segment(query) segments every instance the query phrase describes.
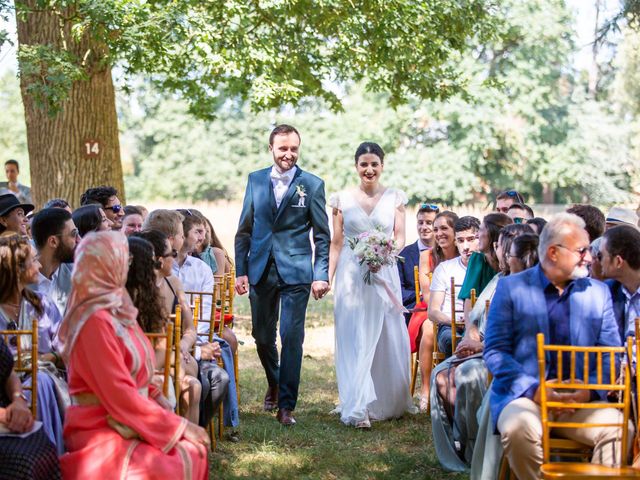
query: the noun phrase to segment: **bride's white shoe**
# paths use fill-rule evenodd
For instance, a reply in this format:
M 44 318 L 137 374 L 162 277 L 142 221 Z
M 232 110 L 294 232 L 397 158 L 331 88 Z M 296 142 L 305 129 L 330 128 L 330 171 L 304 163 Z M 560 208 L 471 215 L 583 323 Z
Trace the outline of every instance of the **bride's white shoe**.
M 360 429 L 370 429 L 371 427 L 371 423 L 368 412 L 365 413 L 365 417 L 364 419 L 359 421 L 355 423 L 355 428 Z

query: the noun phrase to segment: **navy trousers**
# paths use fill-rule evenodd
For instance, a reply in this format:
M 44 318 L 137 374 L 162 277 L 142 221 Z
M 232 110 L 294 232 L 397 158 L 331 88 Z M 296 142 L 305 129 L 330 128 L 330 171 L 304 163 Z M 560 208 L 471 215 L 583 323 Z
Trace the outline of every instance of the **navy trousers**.
M 275 261 L 271 258 L 260 281 L 256 284 L 251 286 L 249 296 L 252 315 L 252 335 L 256 342 L 257 352 L 265 372 L 269 386 L 279 386 L 278 408 L 294 410 L 297 401 L 303 350 L 305 316 L 310 293 L 310 284 L 287 285 L 282 280 L 278 273 Z M 278 316 L 280 321 L 281 353 L 279 362 L 276 339 Z

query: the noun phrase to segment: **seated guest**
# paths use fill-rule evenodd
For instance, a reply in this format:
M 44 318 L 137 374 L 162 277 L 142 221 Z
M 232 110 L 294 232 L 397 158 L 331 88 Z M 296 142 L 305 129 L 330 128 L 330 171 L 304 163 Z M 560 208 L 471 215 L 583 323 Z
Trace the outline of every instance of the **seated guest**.
M 582 218 L 586 225 L 585 228 L 589 236 L 589 241 L 592 242 L 603 235 L 606 223 L 604 213 L 595 206 L 586 204 L 574 204 L 571 208 L 567 209 L 567 213 L 572 213 Z
M 589 276 L 594 279 L 603 281 L 605 280 L 600 260 L 599 258 L 600 256 L 599 254 L 602 242 L 602 236 L 593 241 L 590 245 L 590 250 L 592 258 L 592 262 L 589 266 Z
M 161 392 L 151 381 L 153 374 L 152 347 L 136 320 L 137 312 L 125 287 L 130 257 L 126 237 L 119 232 L 100 232 L 88 235 L 78 246 L 73 278 L 73 285 L 66 316 L 60 330 L 65 361 L 69 368 L 69 388 L 74 402 L 66 414 L 64 436 L 68 453 L 59 457 L 64 479 L 109 478 L 143 478 L 208 479 L 207 455 L 208 435 L 204 429 L 164 408 L 156 400 Z
M 137 208 L 141 214 L 143 219 L 143 223 L 145 221 L 148 215 L 148 210 L 145 206 L 141 205 L 135 205 L 135 208 Z
M 640 316 L 640 232 L 636 227 L 629 225 L 622 225 L 607 230 L 602 239 L 598 256 L 604 278 L 608 279 L 608 283 L 612 295 L 614 311 L 618 324 L 621 338 L 635 337 L 635 319 Z
M 514 238 L 507 253 L 510 273 L 515 274 L 532 267 L 539 263 L 538 251 L 539 237 L 537 234 L 526 232 Z
M 197 256 L 199 258 L 207 263 L 215 275 L 223 275 L 230 272 L 233 266 L 233 262 L 230 256 L 219 239 L 209 219 L 196 209 L 188 210 L 202 219 L 205 227 L 205 236 L 203 242 L 199 243 L 196 250 Z
M 528 205 L 519 203 L 513 203 L 508 210 L 507 215 L 511 217 L 514 223 L 525 223 L 529 220 L 535 217 L 533 210 Z
M 103 209 L 99 205 L 93 204 L 89 204 L 78 208 L 73 212 L 72 217 L 73 222 L 78 229 L 79 236 L 84 237 L 87 233 L 110 230 L 112 229 L 112 222 L 107 217 Z
M 15 234 L 0 237 L 0 330 L 20 329 L 24 330 L 31 329 L 33 319 L 38 319 L 38 352 L 40 362 L 50 362 L 52 370 L 42 368 L 38 375 L 37 414 L 38 420 L 42 421 L 47 436 L 57 447 L 60 454 L 64 451 L 62 439 L 62 420 L 65 404 L 59 405 L 56 394 L 56 380 L 51 377 L 56 374 L 55 366 L 63 367 L 58 352 L 57 333 L 61 320 L 60 312 L 50 299 L 31 290 L 27 285 L 37 283 L 40 265 L 33 248 L 28 240 Z M 13 354 L 17 353 L 17 338 L 14 343 L 9 344 Z M 22 380 L 30 385 L 30 377 Z M 30 347 L 21 343 L 22 348 Z M 23 336 L 20 341 L 27 340 Z
M 621 341 L 611 303 L 611 297 L 606 285 L 588 278 L 588 265 L 591 260 L 588 237 L 583 220 L 573 214 L 561 213 L 552 218 L 541 234 L 539 247 L 540 265 L 500 280 L 490 308 L 485 339 L 484 359 L 493 377 L 490 393 L 490 403 L 493 428 L 500 432 L 505 454 L 517 478 L 538 478 L 542 460 L 541 427 L 539 400 L 539 376 L 536 343 L 536 334 L 542 331 L 548 344 L 584 346 L 620 346 Z M 612 466 L 615 462 L 615 453 L 620 450 L 618 428 L 600 428 L 596 429 L 563 429 L 559 434 L 595 447 L 592 462 Z M 562 421 L 590 422 L 596 414 L 599 421 L 620 422 L 621 413 L 614 409 L 592 411 L 582 410 L 563 412 Z M 551 401 L 578 403 L 604 399 L 604 392 L 591 393 L 583 391 L 561 393 L 548 391 L 547 395 Z M 558 376 L 556 359 L 551 355 L 548 378 L 552 379 Z M 562 378 L 568 378 L 569 361 L 563 363 Z M 596 376 L 597 362 L 591 362 L 589 375 Z M 577 361 L 576 376 L 582 378 L 582 363 Z M 608 375 L 606 361 L 602 374 Z
M 90 188 L 81 195 L 81 205 L 98 204 L 102 207 L 107 217 L 111 222 L 111 230 L 120 230 L 122 227 L 122 220 L 124 216 L 123 206 L 118 198 L 118 193 L 116 189 L 110 186 L 98 186 L 100 187 Z
M 484 346 L 483 342 L 486 325 L 486 302 L 492 299 L 499 279 L 510 273 L 509 252 L 513 241 L 524 235 L 533 235 L 528 226 L 521 224 L 510 224 L 501 229 L 496 243 L 495 254 L 498 261 L 499 272 L 489 282 L 482 291 L 468 317 L 464 336 L 458 345 L 454 354 L 436 367 L 432 376 L 431 403 L 432 432 L 437 456 L 444 468 L 451 471 L 466 471 L 471 461 L 479 428 L 478 420 L 476 415 L 487 389 L 488 372 L 481 356 Z
M 58 455 L 54 446 L 42 428 L 24 438 L 17 436 L 0 436 L 0 478 L 16 480 L 45 480 L 61 478 Z M 12 353 L 0 336 L 0 432 L 5 431 L 21 434 L 29 431 L 33 425 L 33 418 L 20 381 L 13 368 L 14 362 Z
M 127 284 L 127 288 L 139 312 L 138 321 L 146 332 L 162 331 L 165 325 L 157 320 L 167 317 L 157 285 L 164 277 L 161 271 L 164 258 L 172 258 L 167 240 L 162 233 L 155 231 L 149 231 L 139 235 L 152 233 L 151 237 L 161 252 L 169 251 L 169 255 L 155 255 L 155 249 L 153 244 L 145 239 L 134 236 L 129 237 L 130 251 L 133 255 L 133 262 L 130 268 Z M 216 364 L 216 360 L 220 358 L 222 354 L 219 342 L 215 341 L 211 343 L 205 342 L 197 346 L 200 380 L 204 394 L 200 396 L 200 417 L 199 424 L 206 427 L 227 393 L 229 382 L 229 378 L 226 372 Z M 164 364 L 163 348 L 157 349 L 158 359 L 157 368 L 161 369 Z
M 453 322 L 464 319 L 462 313 L 455 319 L 451 317 L 451 278 L 455 278 L 455 285 L 462 285 L 467 270 L 467 266 L 472 253 L 478 250 L 478 230 L 481 224 L 476 217 L 466 216 L 458 219 L 454 225 L 456 246 L 460 255 L 456 258 L 443 262 L 436 267 L 431 284 L 428 312 L 429 319 L 433 323 L 439 324 L 437 340 L 439 349 L 448 358 L 452 353 L 451 330 Z M 463 312 L 462 300 L 456 300 L 456 311 Z
M 540 235 L 544 228 L 547 223 L 547 221 L 543 218 L 539 217 L 535 217 L 530 219 L 525 222 L 532 227 L 533 231 L 535 234 Z
M 452 211 L 444 211 L 436 214 L 433 226 L 434 234 L 434 248 L 420 251 L 419 277 L 421 291 L 425 300 L 430 289 L 432 273 L 440 263 L 454 258 L 459 255 L 455 242 L 454 224 L 458 220 L 458 216 Z M 428 408 L 430 379 L 432 366 L 432 358 L 434 347 L 434 329 L 433 324 L 428 318 L 427 311 L 421 311 L 413 313 L 408 326 L 408 330 L 412 352 L 418 351 L 418 357 L 425 360 L 420 361 L 421 390 L 419 407 L 421 412 L 426 412 Z M 423 301 L 426 309 L 427 302 Z
M 499 261 L 495 251 L 495 247 L 498 241 L 499 234 L 503 227 L 513 223 L 512 219 L 507 215 L 500 213 L 492 213 L 485 216 L 478 231 L 478 250 L 473 252 L 469 260 L 466 273 L 463 284 L 458 293 L 458 299 L 464 300 L 464 310 L 466 319 L 471 308 L 471 290 L 475 289 L 476 295 L 480 295 L 485 287 L 495 276 L 498 272 L 499 268 Z
M 133 206 L 125 206 L 123 210 L 124 210 L 124 215 L 122 219 L 122 226 L 123 232 L 127 237 L 133 233 L 138 232 L 142 230 L 143 220 L 142 212 L 137 208 Z
M 7 194 L 13 194 L 22 204 L 33 204 L 29 187 L 22 184 L 18 181 L 19 171 L 19 164 L 17 160 L 11 159 L 5 162 L 5 174 L 8 182 L 0 182 L 0 195 Z
M 616 226 L 625 224 L 629 225 L 636 226 L 639 220 L 638 215 L 633 210 L 619 207 L 612 207 L 605 217 L 605 231 Z
M 414 274 L 414 267 L 419 266 L 420 252 L 433 248 L 434 238 L 433 224 L 436 216 L 439 212 L 439 208 L 435 205 L 423 203 L 418 210 L 417 215 L 417 224 L 418 240 L 414 243 L 407 246 L 400 252 L 400 256 L 405 260 L 397 263 L 400 277 L 403 305 L 409 310 L 413 309 L 420 300 L 416 298 L 416 294 Z M 408 323 L 411 317 L 411 313 L 405 313 L 405 317 Z
M 230 272 L 233 266 L 233 262 L 228 253 L 217 236 L 210 221 L 201 213 L 194 209 L 188 210 L 201 219 L 205 228 L 205 235 L 203 241 L 196 244 L 196 249 L 190 254 L 205 262 L 210 268 L 213 274 L 219 277 Z M 225 323 L 222 334 L 222 338 L 228 342 L 234 353 L 237 352 L 238 342 L 235 334 L 232 329 L 226 326 L 227 320 L 223 311 L 216 313 L 216 320 L 223 319 Z M 219 280 L 214 278 L 214 282 Z
M 32 223 L 32 236 L 37 250 L 40 267 L 36 291 L 52 300 L 57 307 L 62 316 L 65 312 L 67 299 L 71 289 L 71 275 L 73 264 L 75 248 L 80 239 L 78 230 L 73 222 L 71 213 L 62 208 L 46 208 L 35 214 Z
M 52 208 L 58 208 L 63 209 L 69 212 L 70 213 L 72 213 L 72 209 L 69 204 L 65 199 L 59 198 L 55 198 L 46 202 L 43 208 L 43 209 Z
M 499 193 L 496 197 L 496 202 L 495 211 L 501 213 L 507 214 L 510 206 L 515 203 L 525 204 L 524 197 L 518 192 L 514 190 L 509 190 Z
M 130 262 L 126 284 L 126 288 L 138 313 L 136 319 L 142 330 L 146 333 L 165 333 L 169 316 L 161 300 L 157 284 L 158 278 L 155 267 L 162 262 L 156 258 L 152 244 L 143 238 L 131 236 L 128 239 Z M 155 353 L 154 364 L 156 374 L 152 381 L 161 389 L 164 378 L 163 373 L 165 364 L 166 342 L 152 341 Z M 174 401 L 173 405 L 166 399 L 159 395 L 156 399 L 160 405 L 170 409 L 175 408 L 175 392 L 172 392 Z M 162 380 L 157 384 L 158 377 Z
M 163 267 L 162 270 L 164 281 L 160 280 L 159 284 L 161 297 L 165 303 L 165 308 L 173 315 L 176 310 L 176 306 L 180 304 L 182 315 L 182 337 L 180 346 L 183 356 L 183 363 L 181 371 L 184 376 L 180 401 L 181 409 L 190 420 L 197 424 L 199 416 L 199 407 L 201 396 L 201 386 L 198 380 L 198 366 L 191 352 L 197 341 L 197 336 L 191 309 L 184 293 L 183 285 L 179 278 L 172 273 L 173 264 L 185 240 L 182 224 L 182 215 L 178 212 L 170 210 L 159 209 L 151 212 L 144 223 L 144 231 L 137 234 L 150 241 L 146 235 L 142 235 L 147 230 L 157 230 L 166 236 L 171 254 L 164 258 L 163 265 L 170 269 L 167 273 Z M 199 353 L 196 348 L 195 354 Z
M 33 204 L 25 204 L 21 203 L 16 196 L 10 193 L 0 195 L 0 234 L 6 231 L 13 232 L 23 235 L 27 235 L 27 220 L 26 215 L 34 209 Z

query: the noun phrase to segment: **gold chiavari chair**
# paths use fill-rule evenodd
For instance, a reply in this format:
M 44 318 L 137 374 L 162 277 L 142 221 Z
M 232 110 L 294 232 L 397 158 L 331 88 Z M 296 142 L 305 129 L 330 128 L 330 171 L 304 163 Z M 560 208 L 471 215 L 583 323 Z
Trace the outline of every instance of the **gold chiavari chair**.
M 33 417 L 36 418 L 37 412 L 37 392 L 38 354 L 38 319 L 32 319 L 32 330 L 24 330 L 14 329 L 0 330 L 0 334 L 8 346 L 15 346 L 16 350 L 13 370 L 18 374 L 23 374 L 27 373 L 31 375 L 31 384 L 22 386 L 23 390 L 30 391 L 31 403 L 30 407 Z M 15 345 L 10 341 L 15 338 Z
M 161 340 L 165 341 L 163 377 L 163 394 L 166 398 L 169 392 L 169 388 L 171 365 L 174 334 L 174 326 L 172 322 L 168 322 L 163 333 L 155 333 L 145 332 L 145 337 L 146 335 L 155 349 L 155 343 Z
M 455 278 L 451 277 L 450 281 L 451 297 L 450 299 L 451 303 L 451 331 L 452 349 L 452 353 L 455 352 L 457 344 L 462 335 L 457 332 L 460 330 L 464 330 L 465 324 L 463 318 L 459 318 L 464 314 L 463 308 L 457 308 L 456 303 L 457 298 L 456 297 L 457 289 L 461 287 L 455 284 Z M 473 292 L 475 296 L 475 290 Z
M 410 387 L 410 393 L 413 398 L 413 394 L 414 395 L 418 369 L 420 361 L 419 356 L 419 347 L 416 352 L 412 354 L 412 367 Z M 420 291 L 419 274 L 419 270 L 418 266 L 414 266 L 414 283 L 416 303 L 416 307 L 413 311 L 418 311 L 418 307 L 417 307 L 420 302 Z
M 181 308 L 178 304 L 175 309 L 175 314 L 171 316 L 174 322 L 174 385 L 176 400 L 176 413 L 180 414 L 180 404 L 181 382 L 180 378 L 181 352 L 180 345 L 182 334 L 182 323 Z
M 631 400 L 631 377 L 628 359 L 632 358 L 632 339 L 628 338 L 626 346 L 616 347 L 592 347 L 561 345 L 546 345 L 544 339 L 544 334 L 537 334 L 537 352 L 540 377 L 540 400 L 542 429 L 543 463 L 540 469 L 543 479 L 571 478 L 576 479 L 608 477 L 621 479 L 628 478 L 640 479 L 640 470 L 628 468 L 628 428 Z M 619 428 L 621 432 L 620 467 L 611 467 L 581 462 L 554 462 L 551 455 L 561 455 L 562 445 L 571 444 L 583 445 L 579 443 L 551 437 L 551 428 L 596 428 L 598 427 Z M 606 423 L 582 423 L 568 422 L 552 416 L 550 410 L 555 408 L 586 409 L 616 408 L 622 411 L 622 422 Z M 547 389 L 574 391 L 579 390 L 617 392 L 622 396 L 615 402 L 566 403 L 550 401 L 547 397 Z M 558 379 L 546 380 L 547 355 L 557 355 Z M 565 353 L 570 355 L 570 379 L 563 379 L 563 357 Z M 596 361 L 596 379 L 591 379 L 589 375 L 591 359 Z M 584 371 L 583 378 L 576 378 L 576 366 L 582 362 Z M 608 379 L 603 375 L 604 362 L 608 362 L 609 370 Z M 616 356 L 620 362 L 620 377 L 616 370 Z
M 194 325 L 197 331 L 199 323 L 209 324 L 207 341 L 210 343 L 214 341 L 214 334 L 216 333 L 215 324 L 215 318 L 216 306 L 223 303 L 223 285 L 214 281 L 214 287 L 212 292 L 184 291 L 188 300 L 193 307 L 194 317 Z M 223 405 L 221 404 L 218 411 L 218 437 L 222 440 L 224 432 L 224 428 Z M 215 435 L 216 429 L 213 417 L 208 425 L 208 429 L 211 441 L 212 449 L 216 447 L 216 440 Z M 206 297 L 211 297 L 211 313 L 209 318 L 205 318 L 202 306 Z M 217 364 L 223 369 L 225 365 L 222 359 L 217 359 Z

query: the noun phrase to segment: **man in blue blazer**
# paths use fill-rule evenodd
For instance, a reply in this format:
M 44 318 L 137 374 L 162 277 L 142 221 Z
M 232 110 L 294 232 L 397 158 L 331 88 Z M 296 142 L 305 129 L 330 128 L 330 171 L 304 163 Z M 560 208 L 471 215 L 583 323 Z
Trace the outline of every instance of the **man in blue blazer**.
M 329 291 L 328 272 L 330 233 L 325 206 L 324 182 L 319 178 L 296 167 L 301 136 L 293 126 L 279 124 L 272 132 L 269 139 L 269 147 L 275 165 L 249 174 L 239 225 L 235 238 L 236 278 L 236 292 L 241 295 L 249 292 L 252 316 L 252 334 L 255 340 L 258 354 L 266 374 L 268 385 L 263 408 L 267 411 L 278 409 L 277 420 L 284 425 L 292 425 L 296 423 L 292 413 L 296 405 L 301 369 L 306 309 L 310 292 L 317 299 L 321 298 Z M 279 363 L 276 345 L 276 330 L 280 311 L 281 356 Z M 315 249 L 313 253 L 309 233 L 312 229 Z
M 433 224 L 435 217 L 439 212 L 439 208 L 435 205 L 422 203 L 417 213 L 417 223 L 418 241 L 407 246 L 400 252 L 400 256 L 404 258 L 404 262 L 397 262 L 400 278 L 403 304 L 407 310 L 413 309 L 416 304 L 414 267 L 419 265 L 421 252 L 433 247 L 434 237 Z M 405 313 L 405 318 L 408 325 L 412 313 Z
M 542 458 L 540 409 L 539 404 L 539 373 L 537 359 L 536 334 L 543 332 L 547 343 L 583 346 L 616 346 L 622 343 L 614 315 L 609 290 L 604 283 L 586 277 L 591 259 L 588 236 L 583 220 L 573 214 L 563 213 L 553 218 L 543 230 L 539 245 L 540 265 L 500 280 L 490 308 L 486 333 L 484 357 L 488 368 L 494 376 L 490 391 L 490 402 L 492 419 L 500 434 L 505 453 L 516 476 L 521 479 L 538 478 Z M 618 431 L 614 428 L 573 429 L 561 432 L 565 436 L 594 446 L 593 461 L 612 466 L 616 461 L 614 451 L 619 451 Z M 592 393 L 581 391 L 574 393 L 560 393 L 548 391 L 549 399 L 565 402 L 585 402 L 603 399 L 604 392 Z M 620 412 L 614 409 L 596 411 L 580 410 L 565 414 L 574 422 L 588 422 L 597 414 L 599 422 L 605 417 L 616 421 Z M 556 357 L 549 356 L 547 378 L 560 378 Z M 563 365 L 562 379 L 569 378 L 567 360 Z M 591 362 L 589 376 L 596 377 L 596 362 Z M 578 362 L 576 377 L 583 378 L 582 362 Z M 602 372 L 608 376 L 608 362 Z

